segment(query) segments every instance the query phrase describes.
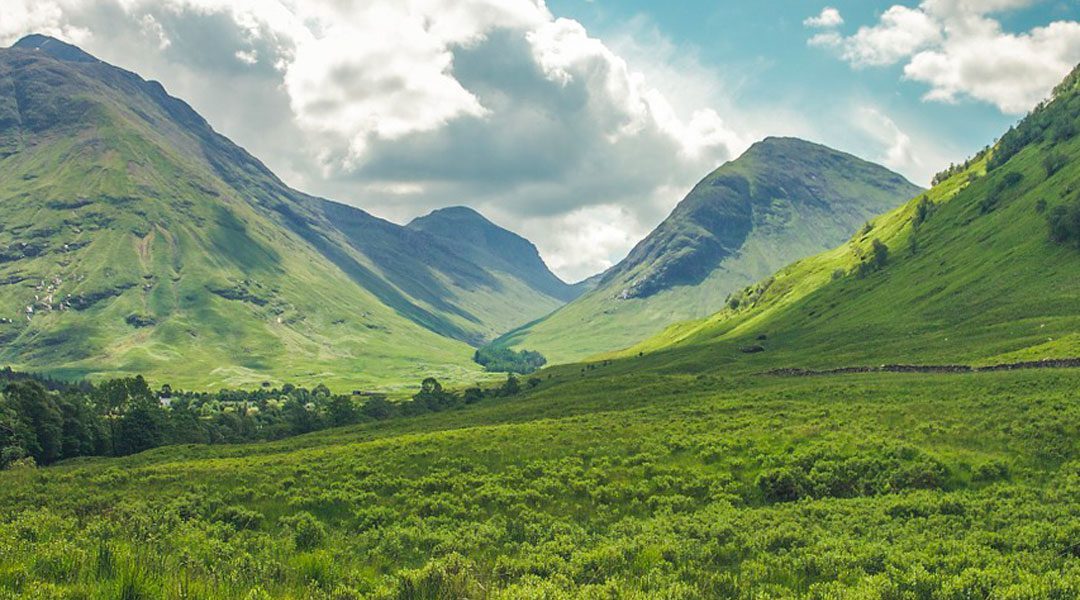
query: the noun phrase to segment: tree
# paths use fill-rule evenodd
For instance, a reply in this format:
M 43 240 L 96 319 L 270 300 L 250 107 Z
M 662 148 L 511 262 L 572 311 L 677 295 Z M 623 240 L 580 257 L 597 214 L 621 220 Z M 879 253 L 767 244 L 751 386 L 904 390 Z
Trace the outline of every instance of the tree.
M 885 267 L 889 259 L 889 251 L 887 245 L 882 242 L 877 238 L 873 238 L 871 246 L 871 250 L 869 254 L 860 264 L 858 268 L 858 275 L 865 276 L 872 272 L 878 271 Z
M 116 431 L 116 438 L 113 443 L 115 453 L 120 456 L 133 454 L 157 447 L 164 443 L 165 423 L 163 412 L 152 398 L 139 398 L 130 403 L 126 411 L 118 421 Z
M 385 397 L 381 396 L 371 396 L 361 405 L 360 412 L 366 417 L 377 420 L 382 420 L 390 417 L 392 412 L 392 407 Z
M 923 195 L 916 206 L 916 209 L 914 217 L 914 222 L 916 226 L 920 225 L 926 221 L 932 209 L 933 205 L 927 196 Z
M 478 387 L 472 387 L 466 389 L 464 393 L 464 402 L 467 404 L 473 404 L 483 399 L 483 390 Z
M 1060 205 L 1053 208 L 1047 216 L 1051 239 L 1058 243 L 1075 245 L 1080 247 L 1080 200 L 1068 205 Z
M 47 390 L 38 382 L 28 380 L 9 383 L 4 391 L 5 398 L 10 402 L 19 418 L 33 434 L 26 437 L 23 449 L 39 464 L 49 464 L 63 457 L 63 416 L 55 401 Z
M 500 388 L 500 396 L 509 396 L 518 394 L 521 390 L 520 384 L 516 376 L 513 373 L 509 374 L 505 383 Z
M 0 469 L 6 469 L 13 463 L 25 458 L 29 455 L 27 448 L 32 444 L 36 442 L 34 433 L 20 417 L 15 408 L 4 398 L 0 398 Z
M 332 397 L 327 406 L 327 413 L 331 426 L 342 426 L 352 424 L 357 422 L 358 412 L 352 398 L 348 396 L 341 395 Z
M 291 432 L 297 435 L 314 431 L 318 429 L 318 422 L 317 415 L 298 399 L 290 397 L 286 402 L 284 409 L 285 417 L 289 424 Z
M 442 387 L 438 380 L 433 377 L 427 377 L 422 381 L 421 388 L 421 393 L 429 394 L 441 392 L 442 391 Z

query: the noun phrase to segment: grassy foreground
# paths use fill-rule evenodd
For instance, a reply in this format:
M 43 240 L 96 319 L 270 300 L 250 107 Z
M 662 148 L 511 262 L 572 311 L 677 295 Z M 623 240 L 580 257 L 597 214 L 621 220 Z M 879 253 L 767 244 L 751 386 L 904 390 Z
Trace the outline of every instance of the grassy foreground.
M 537 389 L 511 399 L 487 401 L 459 411 L 324 432 L 276 443 L 241 446 L 164 448 L 126 459 L 78 461 L 48 469 L 0 472 L 0 598 L 700 598 L 1076 598 L 1080 590 L 1080 407 L 1076 401 L 1077 370 L 941 375 L 855 375 L 798 379 L 667 370 L 649 358 L 557 371 Z

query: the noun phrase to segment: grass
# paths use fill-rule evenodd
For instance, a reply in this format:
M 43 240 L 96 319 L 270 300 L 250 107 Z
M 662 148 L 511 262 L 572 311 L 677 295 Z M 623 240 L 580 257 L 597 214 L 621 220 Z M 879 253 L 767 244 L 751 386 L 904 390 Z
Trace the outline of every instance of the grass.
M 744 374 L 654 372 L 663 365 L 626 360 L 588 370 L 558 369 L 535 393 L 448 413 L 326 432 L 275 443 L 245 446 L 164 448 L 126 459 L 78 461 L 43 470 L 0 473 L 0 590 L 17 595 L 50 588 L 60 597 L 111 597 L 124 585 L 152 597 L 176 598 L 184 587 L 205 598 L 284 597 L 591 597 L 600 593 L 624 597 L 798 597 L 885 598 L 925 588 L 927 597 L 962 597 L 990 589 L 998 597 L 1054 598 L 1076 593 L 1080 580 L 1075 545 L 1080 542 L 1079 414 L 1072 396 L 1077 371 L 947 375 L 860 375 L 796 380 Z M 776 473 L 791 473 L 801 482 L 793 498 L 777 495 Z M 256 526 L 239 526 L 233 506 L 260 515 Z M 314 521 L 323 533 L 301 533 L 296 522 Z

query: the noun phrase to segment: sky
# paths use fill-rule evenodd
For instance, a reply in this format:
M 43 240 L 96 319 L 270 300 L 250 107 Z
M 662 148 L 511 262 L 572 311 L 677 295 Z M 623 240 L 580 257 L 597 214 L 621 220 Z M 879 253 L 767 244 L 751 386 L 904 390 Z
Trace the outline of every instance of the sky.
M 170 93 L 186 100 L 219 131 L 256 155 L 291 186 L 403 223 L 438 207 L 464 204 L 534 241 L 553 270 L 567 281 L 577 281 L 617 262 L 667 215 L 697 181 L 765 136 L 784 135 L 810 139 L 888 166 L 924 186 L 935 172 L 983 148 L 1037 104 L 1080 60 L 1080 0 L 679 0 L 142 0 L 0 0 L 0 46 L 33 32 L 51 34 L 165 86 Z

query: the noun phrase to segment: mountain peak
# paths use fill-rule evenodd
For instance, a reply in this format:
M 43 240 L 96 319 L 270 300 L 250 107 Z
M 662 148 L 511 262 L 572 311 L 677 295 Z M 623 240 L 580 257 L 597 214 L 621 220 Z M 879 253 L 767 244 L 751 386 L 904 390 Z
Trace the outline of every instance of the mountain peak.
M 58 60 L 72 62 L 96 63 L 101 61 L 95 57 L 73 45 L 43 34 L 30 34 L 17 41 L 11 48 L 42 52 Z
M 421 222 L 434 219 L 441 219 L 457 221 L 469 221 L 496 226 L 482 214 L 474 209 L 463 205 L 440 208 L 431 211 L 428 215 L 414 219 L 413 223 Z
M 753 144 L 745 154 L 752 156 L 756 154 L 775 155 L 816 154 L 824 153 L 833 154 L 842 154 L 841 152 L 820 144 L 799 138 L 793 137 L 786 137 L 770 136 Z
M 420 231 L 441 239 L 478 263 L 495 269 L 517 274 L 535 288 L 552 297 L 565 301 L 573 300 L 579 293 L 579 289 L 565 283 L 550 271 L 533 243 L 519 235 L 496 224 L 474 209 L 463 206 L 452 206 L 435 210 L 427 215 L 415 219 L 406 226 L 410 229 Z

